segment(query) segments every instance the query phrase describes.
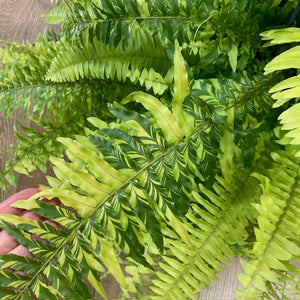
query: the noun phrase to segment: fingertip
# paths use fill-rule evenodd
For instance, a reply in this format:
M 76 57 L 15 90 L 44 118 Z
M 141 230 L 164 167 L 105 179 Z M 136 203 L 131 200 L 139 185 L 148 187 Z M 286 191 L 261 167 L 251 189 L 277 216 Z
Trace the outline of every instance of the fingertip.
M 29 257 L 33 257 L 33 254 L 30 252 L 29 252 L 27 248 L 22 245 L 18 245 L 18 246 L 9 252 L 9 254 L 15 254 L 21 256 Z
M 29 189 L 25 189 L 19 192 L 14 194 L 2 202 L 0 204 L 0 213 L 5 214 L 12 214 L 16 215 L 20 214 L 20 213 L 25 210 L 19 208 L 11 207 L 12 206 L 10 205 L 19 200 L 25 200 L 29 198 L 38 192 L 39 192 L 38 188 L 27 188 Z
M 20 216 L 33 220 L 36 220 L 43 221 L 45 218 L 39 215 L 32 211 L 25 211 L 27 212 L 23 212 L 25 213 Z
M 7 232 L 3 230 L 3 231 L 0 232 L 0 255 L 2 255 L 6 254 L 10 251 L 16 247 L 17 247 L 18 243 L 18 242 L 11 237 Z

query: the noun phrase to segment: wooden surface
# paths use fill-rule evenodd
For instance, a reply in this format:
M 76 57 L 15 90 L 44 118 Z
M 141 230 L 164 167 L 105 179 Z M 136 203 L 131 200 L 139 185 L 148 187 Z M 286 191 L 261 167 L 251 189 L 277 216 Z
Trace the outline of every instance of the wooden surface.
M 27 40 L 33 42 L 37 36 L 39 32 L 43 32 L 46 24 L 43 19 L 38 17 L 40 15 L 48 11 L 51 7 L 50 0 L 20 0 L 22 1 L 14 0 L 0 0 L 0 40 L 3 39 L 7 41 L 19 41 L 26 42 Z M 13 134 L 13 127 L 16 121 L 16 120 L 21 121 L 24 125 L 28 126 L 30 125 L 29 121 L 23 119 L 21 112 L 17 113 L 14 120 L 6 120 L 4 117 L 4 112 L 0 112 L 0 151 L 8 149 L 10 145 L 14 143 L 15 141 Z M 23 188 L 37 186 L 37 184 L 45 181 L 44 177 L 40 172 L 35 172 L 32 178 L 17 176 L 17 188 L 11 187 L 10 193 L 6 193 L 0 190 L 0 200 L 5 199 L 10 194 L 16 191 L 22 190 Z M 6 159 L 0 156 L 0 168 L 3 170 Z
M 0 39 L 4 39 L 8 41 L 18 40 L 19 41 L 34 41 L 39 32 L 44 30 L 45 25 L 44 21 L 37 16 L 49 10 L 51 6 L 49 0 L 0 0 Z M 234 289 L 239 286 L 236 274 L 242 270 L 237 259 L 232 261 L 231 268 L 227 267 L 219 274 L 220 280 L 199 295 L 197 299 L 228 300 L 235 299 Z M 4 120 L 4 113 L 0 113 L 0 149 L 7 149 L 14 141 L 12 131 L 13 125 L 16 120 L 21 120 L 26 125 L 31 124 L 27 121 L 22 119 L 21 114 L 17 114 L 15 120 Z M 40 173 L 36 172 L 31 178 L 20 176 L 17 177 L 17 188 L 11 188 L 10 193 L 20 190 L 27 187 L 34 187 L 45 180 Z M 114 281 L 107 280 L 106 287 L 109 292 L 109 299 L 116 297 L 117 291 Z M 0 201 L 4 200 L 7 194 L 0 190 Z M 0 166 L 3 169 L 5 161 L 2 159 Z

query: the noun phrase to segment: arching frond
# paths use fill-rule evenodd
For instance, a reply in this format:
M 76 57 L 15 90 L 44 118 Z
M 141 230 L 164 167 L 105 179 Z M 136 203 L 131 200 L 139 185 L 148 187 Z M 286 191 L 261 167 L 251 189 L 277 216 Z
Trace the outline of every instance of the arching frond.
M 92 1 L 77 1 L 67 2 L 68 11 L 64 3 L 61 10 L 65 12 L 63 31 L 65 35 L 76 43 L 76 39 L 81 38 L 88 32 L 90 36 L 95 37 L 103 43 L 115 48 L 121 44 L 124 50 L 135 41 L 132 32 L 137 23 L 140 31 L 149 30 L 152 36 L 156 36 L 171 57 L 175 47 L 175 39 L 183 48 L 183 54 L 190 66 L 194 66 L 195 70 L 209 73 L 214 64 L 227 71 L 231 70 L 244 69 L 251 60 L 257 50 L 256 43 L 251 43 L 260 33 L 259 26 L 270 19 L 263 18 L 265 14 L 271 15 L 270 11 L 274 10 L 273 1 L 265 1 L 263 5 L 258 1 L 253 1 L 249 3 L 237 1 L 204 1 L 200 0 L 174 1 L 150 1 L 146 0 L 140 1 L 129 0 L 123 1 L 116 0 Z M 281 17 L 279 12 L 276 21 L 276 23 Z
M 282 81 L 273 87 L 269 92 L 274 94 L 271 96 L 277 101 L 273 104 L 275 109 L 294 99 L 297 99 L 295 104 L 283 112 L 279 117 L 280 122 L 282 126 L 281 129 L 284 133 L 280 135 L 280 144 L 288 145 L 288 149 L 297 156 L 300 157 L 300 132 L 299 105 L 298 100 L 300 88 L 300 80 L 298 74 Z M 266 74 L 271 72 L 288 69 L 300 69 L 300 63 L 299 55 L 300 51 L 300 46 L 295 46 L 279 55 L 266 65 L 265 70 Z M 300 38 L 300 28 L 287 28 L 289 29 L 272 30 L 262 34 L 265 40 L 270 40 L 267 45 L 273 45 L 294 42 L 299 42 Z
M 299 281 L 299 271 L 290 261 L 299 261 L 300 253 L 299 243 L 300 239 L 300 224 L 298 214 L 300 203 L 299 186 L 300 182 L 299 171 L 299 161 L 283 153 L 274 153 L 273 158 L 278 163 L 274 168 L 270 170 L 270 179 L 259 175 L 255 176 L 261 181 L 264 192 L 260 199 L 260 203 L 254 205 L 260 215 L 257 218 L 259 227 L 255 228 L 256 241 L 253 248 L 253 253 L 254 257 L 248 262 L 243 262 L 243 266 L 245 274 L 240 275 L 240 280 L 243 285 L 244 289 L 237 292 L 240 299 L 276 299 L 280 297 L 277 293 L 280 289 L 282 278 L 290 284 L 290 291 L 293 291 L 292 284 Z
M 133 41 L 125 51 L 120 45 L 116 47 L 107 45 L 94 38 L 85 37 L 82 45 L 77 43 L 76 45 L 68 44 L 64 45 L 66 50 L 61 51 L 52 63 L 50 68 L 47 73 L 47 79 L 56 82 L 75 81 L 84 78 L 88 78 L 107 79 L 119 81 L 124 81 L 129 80 L 134 83 L 138 82 L 141 86 L 145 86 L 148 91 L 151 87 L 157 94 L 162 94 L 170 85 L 172 81 L 172 77 L 170 71 L 172 64 L 170 60 L 159 43 L 159 41 L 151 36 L 149 31 L 137 31 L 132 34 Z
M 163 238 L 161 230 L 161 212 L 167 211 L 171 214 L 183 216 L 189 208 L 189 195 L 194 184 L 187 165 L 196 165 L 195 157 L 189 150 L 192 144 L 181 137 L 176 143 L 169 144 L 149 123 L 146 119 L 140 117 L 142 129 L 146 132 L 147 136 L 132 136 L 117 128 L 111 128 L 102 129 L 100 133 L 89 134 L 89 138 L 78 137 L 77 142 L 70 139 L 59 139 L 68 149 L 67 153 L 71 162 L 66 162 L 57 158 L 52 159 L 57 179 L 48 180 L 53 189 L 45 189 L 37 196 L 49 198 L 58 197 L 65 206 L 72 207 L 76 210 L 76 215 L 63 209 L 54 207 L 48 210 L 41 209 L 45 204 L 33 201 L 26 201 L 18 206 L 25 206 L 43 215 L 47 214 L 52 220 L 66 227 L 71 231 L 66 234 L 71 237 L 61 244 L 59 229 L 54 235 L 54 240 L 49 239 L 50 244 L 54 242 L 55 251 L 46 268 L 42 267 L 45 263 L 38 264 L 41 270 L 36 272 L 28 286 L 31 291 L 39 296 L 44 284 L 41 279 L 45 274 L 54 289 L 49 289 L 56 296 L 58 280 L 63 280 L 58 274 L 71 268 L 74 277 L 77 272 L 77 264 L 83 269 L 93 267 L 90 272 L 102 270 L 92 261 L 99 261 L 100 257 L 96 249 L 102 247 L 102 240 L 110 241 L 111 247 L 120 248 L 132 258 L 149 267 L 148 263 L 144 258 L 143 231 L 148 232 L 159 250 L 163 248 Z M 26 235 L 19 240 L 26 245 L 30 251 L 39 258 L 48 259 L 44 256 L 50 249 L 48 244 L 42 251 L 43 245 L 32 240 Z M 20 228 L 27 229 L 23 219 L 14 218 L 15 229 L 7 228 L 4 221 L 12 221 L 9 216 L 2 216 L 2 227 L 18 239 L 17 234 Z M 80 288 L 80 279 L 60 294 L 64 297 L 75 298 Z M 31 227 L 30 232 L 35 232 L 39 231 L 40 224 L 36 221 Z M 13 297 L 23 297 L 25 291 L 29 291 L 26 287 Z M 99 288 L 99 278 L 94 281 L 87 277 L 92 286 L 97 281 L 95 288 Z M 83 253 L 78 262 L 72 261 L 72 257 L 78 258 L 79 253 Z M 130 113 L 120 109 L 120 118 L 125 112 L 130 119 Z M 157 206 L 158 212 L 154 211 L 153 206 Z M 74 245 L 69 248 L 67 241 Z M 183 146 L 185 151 L 180 150 Z M 75 288 L 74 293 L 70 292 Z

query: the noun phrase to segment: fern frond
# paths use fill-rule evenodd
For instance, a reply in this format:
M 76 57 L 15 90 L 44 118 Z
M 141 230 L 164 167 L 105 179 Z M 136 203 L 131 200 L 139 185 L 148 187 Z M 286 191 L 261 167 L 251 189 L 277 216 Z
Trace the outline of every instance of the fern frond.
M 66 1 L 61 1 L 63 2 L 53 8 L 47 14 L 41 15 L 44 17 L 48 24 L 59 24 L 63 22 L 66 14 L 67 14 L 68 10 L 68 5 L 64 2 Z M 60 1 L 54 1 L 57 3 Z
M 19 123 L 17 128 L 15 128 L 14 132 L 17 139 L 17 145 L 6 162 L 6 169 L 0 172 L 0 185 L 2 189 L 7 190 L 9 185 L 7 184 L 15 186 L 15 179 L 14 172 L 15 172 L 29 176 L 32 171 L 39 169 L 46 174 L 49 166 L 49 158 L 54 155 L 60 158 L 63 154 L 63 149 L 61 145 L 57 140 L 58 137 L 71 136 L 74 134 L 70 132 L 83 132 L 80 126 L 80 120 L 70 120 L 61 123 L 57 123 L 47 120 L 42 121 L 35 117 L 31 117 L 36 125 L 36 128 L 26 127 Z
M 264 15 L 271 15 L 270 10 L 276 10 L 272 7 L 273 1 L 269 0 L 262 3 L 258 1 L 253 1 L 249 4 L 241 3 L 237 1 L 223 1 L 215 2 L 198 0 L 174 1 L 150 1 L 146 0 L 140 1 L 129 0 L 123 1 L 116 0 L 110 1 L 85 1 L 78 0 L 68 3 L 68 8 L 65 14 L 63 32 L 65 36 L 76 44 L 78 39 L 83 39 L 87 32 L 91 37 L 95 37 L 102 43 L 114 48 L 121 44 L 124 50 L 136 40 L 132 34 L 137 25 L 141 32 L 149 30 L 151 35 L 156 37 L 167 52 L 171 59 L 175 48 L 175 39 L 183 48 L 183 55 L 190 66 L 194 68 L 195 74 L 205 73 L 212 74 L 215 65 L 229 75 L 231 71 L 243 70 L 253 58 L 257 50 L 256 43 L 252 43 L 263 29 L 258 28 L 261 26 L 265 27 L 269 19 L 264 18 Z M 270 24 L 275 25 L 281 17 L 279 12 L 277 18 Z M 66 10 L 64 5 L 61 10 Z
M 0 109 L 5 110 L 6 116 L 11 116 L 18 108 L 23 108 L 26 117 L 32 111 L 42 114 L 49 101 L 49 107 L 56 97 L 56 90 L 63 93 L 64 87 L 45 81 L 45 74 L 50 65 L 51 61 L 55 56 L 59 46 L 55 42 L 46 40 L 45 36 L 40 35 L 37 40 L 35 45 L 28 44 L 27 47 L 19 43 L 7 43 L 5 49 L 0 49 L 2 70 L 0 72 Z
M 184 214 L 189 204 L 188 195 L 190 188 L 191 178 L 183 167 L 187 163 L 186 159 L 192 159 L 188 156 L 183 158 L 173 145 L 170 149 L 153 135 L 152 140 L 158 144 L 144 159 L 147 163 L 141 168 L 137 165 L 135 170 L 131 164 L 132 158 L 147 153 L 142 144 L 138 142 L 139 148 L 133 142 L 131 151 L 126 152 L 125 160 L 119 161 L 119 166 L 112 167 L 96 154 L 94 145 L 86 139 L 83 148 L 80 143 L 65 139 L 60 140 L 67 146 L 69 157 L 73 163 L 67 163 L 57 159 L 52 159 L 57 177 L 61 183 L 57 186 L 56 181 L 52 179 L 53 189 L 46 189 L 38 196 L 51 198 L 55 195 L 59 197 L 64 205 L 74 207 L 77 212 L 72 218 L 61 211 L 58 216 L 51 219 L 64 226 L 72 224 L 73 230 L 69 233 L 71 239 L 66 239 L 74 245 L 70 249 L 67 244 L 59 246 L 53 254 L 53 258 L 46 267 L 37 272 L 29 285 L 40 285 L 41 271 L 48 277 L 51 283 L 56 287 L 56 283 L 50 272 L 57 275 L 58 270 L 63 273 L 64 264 L 75 265 L 70 261 L 71 257 L 78 257 L 77 251 L 82 251 L 83 242 L 95 245 L 89 248 L 95 250 L 83 254 L 82 258 L 77 262 L 84 268 L 91 268 L 86 264 L 92 260 L 98 260 L 95 247 L 101 247 L 103 239 L 114 241 L 115 247 L 119 247 L 131 257 L 144 264 L 149 265 L 143 258 L 144 249 L 142 245 L 140 226 L 149 232 L 160 249 L 162 245 L 162 238 L 158 217 L 151 208 L 152 201 L 156 201 L 161 209 L 166 210 L 168 206 L 177 213 Z M 110 136 L 119 141 L 115 150 L 124 152 L 128 143 L 121 143 L 121 137 L 127 141 L 126 134 L 112 128 Z M 23 205 L 37 212 L 41 210 L 41 203 L 26 201 Z M 33 254 L 41 258 L 41 248 L 37 254 L 35 246 L 23 239 L 22 240 Z M 95 136 L 93 140 L 96 146 L 102 150 L 104 141 Z M 174 177 L 173 172 L 174 162 L 180 166 L 178 176 Z M 109 161 L 114 158 L 114 152 L 108 153 L 103 152 L 104 157 Z M 157 182 L 165 182 L 163 189 Z M 8 217 L 2 216 L 2 220 L 9 221 Z M 54 257 L 56 257 L 59 265 L 54 264 Z M 69 298 L 79 297 L 74 293 Z M 71 185 L 77 189 L 68 190 Z M 9 231 L 14 237 L 17 233 Z M 52 208 L 56 213 L 59 208 Z M 62 279 L 60 275 L 56 280 Z M 18 222 L 14 221 L 18 228 Z M 67 296 L 67 290 L 63 296 Z M 23 295 L 21 290 L 19 296 Z M 76 270 L 72 269 L 75 275 Z M 30 232 L 35 232 L 32 228 Z M 36 293 L 36 289 L 31 291 Z M 51 214 L 51 210 L 47 215 Z
M 91 44 L 88 38 L 80 45 L 66 45 L 65 47 L 69 51 L 61 51 L 52 63 L 47 75 L 47 79 L 56 82 L 74 81 L 85 78 L 107 79 L 121 81 L 129 80 L 134 83 L 138 82 L 148 90 L 151 88 L 157 93 L 162 94 L 171 84 L 172 78 L 168 72 L 171 68 L 172 64 L 157 40 L 151 36 L 148 31 L 133 33 L 134 42 L 124 51 L 121 46 L 111 47 L 100 42 L 94 37 Z
M 287 145 L 287 149 L 299 157 L 300 155 L 300 121 L 298 117 L 299 113 L 299 108 L 298 99 L 295 104 L 285 110 L 279 117 L 283 134 L 280 135 L 279 143 Z M 275 85 L 270 91 L 273 95 L 272 96 L 276 101 L 273 108 L 277 108 L 292 100 L 299 97 L 300 85 L 300 80 L 298 75 L 286 79 Z M 265 73 L 294 68 L 299 69 L 300 57 L 299 59 L 300 46 L 296 46 L 280 54 L 265 66 Z M 273 45 L 300 41 L 300 28 L 287 28 L 289 29 L 273 30 L 262 33 L 263 39 L 271 41 L 266 45 Z M 292 147 L 289 146 L 290 143 Z
M 274 126 L 270 121 L 270 114 L 272 114 L 272 107 L 273 101 L 268 93 L 267 88 L 273 84 L 277 80 L 276 76 L 270 78 L 259 76 L 249 78 L 245 72 L 244 74 L 235 79 L 220 79 L 196 80 L 192 88 L 192 95 L 196 96 L 192 100 L 200 99 L 201 102 L 207 104 L 212 114 L 212 119 L 214 123 L 224 125 L 226 129 L 227 135 L 234 132 L 234 143 L 238 148 L 242 150 L 243 163 L 249 168 L 255 158 L 256 148 L 261 130 Z M 231 154 L 231 159 L 235 158 Z
M 264 192 L 260 200 L 260 204 L 254 204 L 259 214 L 257 218 L 258 222 L 258 226 L 255 230 L 256 240 L 253 249 L 254 258 L 247 262 L 243 262 L 243 266 L 245 274 L 240 275 L 240 280 L 243 285 L 244 289 L 237 292 L 240 299 L 261 299 L 258 295 L 262 294 L 264 299 L 267 298 L 277 297 L 276 292 L 276 286 L 280 284 L 280 277 L 285 276 L 284 274 L 295 273 L 295 267 L 289 262 L 293 260 L 299 261 L 300 253 L 299 243 L 300 237 L 298 212 L 300 204 L 299 186 L 300 182 L 299 173 L 299 161 L 288 155 L 283 153 L 273 153 L 273 159 L 279 164 L 270 170 L 270 179 L 259 175 L 255 176 L 261 181 Z M 287 275 L 286 277 L 293 281 L 297 282 L 299 279 Z

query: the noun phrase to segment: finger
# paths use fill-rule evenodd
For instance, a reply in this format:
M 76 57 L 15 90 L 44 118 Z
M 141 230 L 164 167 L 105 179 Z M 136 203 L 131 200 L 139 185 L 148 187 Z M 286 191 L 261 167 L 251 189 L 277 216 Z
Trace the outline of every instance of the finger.
M 26 211 L 19 216 L 21 216 L 29 219 L 34 220 L 44 221 L 45 219 L 45 218 L 39 215 L 32 211 Z
M 3 231 L 0 232 L 0 255 L 6 254 L 15 248 L 19 245 L 19 243 L 13 239 L 10 235 L 3 230 Z M 45 218 L 42 217 L 32 211 L 27 211 L 21 216 L 32 220 L 36 220 L 43 221 Z
M 36 193 L 40 191 L 40 189 L 34 188 L 30 188 L 23 190 L 11 196 L 2 202 L 0 204 L 0 213 L 5 214 L 12 214 L 16 215 L 20 214 L 23 210 L 18 208 L 12 207 L 10 205 L 15 202 L 19 200 L 24 200 L 29 198 Z
M 13 249 L 18 246 L 19 243 L 12 238 L 7 232 L 3 230 L 3 231 L 0 232 L 0 255 L 2 255 L 6 254 Z
M 46 223 L 56 228 L 58 228 L 59 225 L 57 225 L 59 224 L 51 220 L 47 219 L 44 221 L 42 222 L 45 223 Z
M 33 257 L 32 253 L 29 252 L 27 248 L 22 245 L 19 245 L 13 249 L 10 252 L 9 250 L 9 254 L 15 254 L 20 256 Z

